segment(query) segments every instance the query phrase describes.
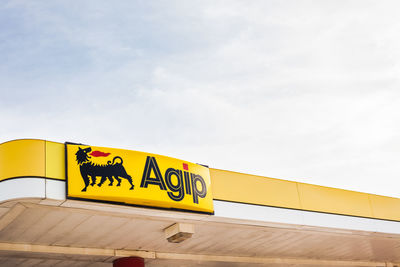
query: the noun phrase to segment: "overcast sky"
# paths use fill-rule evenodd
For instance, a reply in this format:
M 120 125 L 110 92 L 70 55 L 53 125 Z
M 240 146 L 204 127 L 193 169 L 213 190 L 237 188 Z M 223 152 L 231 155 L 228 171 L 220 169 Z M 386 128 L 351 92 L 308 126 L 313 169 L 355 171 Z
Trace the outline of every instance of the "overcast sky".
M 58 1 L 2 0 L 0 6 L 0 142 L 21 138 L 38 138 L 61 142 L 67 141 L 150 152 L 174 157 L 216 168 L 385 195 L 400 197 L 400 79 L 400 5 L 398 1 L 281 1 L 187 0 L 175 1 Z

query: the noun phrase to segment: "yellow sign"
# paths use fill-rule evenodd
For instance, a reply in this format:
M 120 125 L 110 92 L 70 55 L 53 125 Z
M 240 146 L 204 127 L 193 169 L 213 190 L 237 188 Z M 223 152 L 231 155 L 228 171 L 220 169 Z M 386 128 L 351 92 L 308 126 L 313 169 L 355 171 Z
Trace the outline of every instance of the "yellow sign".
M 203 166 L 181 160 L 163 156 L 141 152 L 109 148 L 70 144 L 66 144 L 67 176 L 67 198 L 73 198 L 99 200 L 129 204 L 176 209 L 188 210 L 209 213 L 213 213 L 213 201 L 209 169 Z

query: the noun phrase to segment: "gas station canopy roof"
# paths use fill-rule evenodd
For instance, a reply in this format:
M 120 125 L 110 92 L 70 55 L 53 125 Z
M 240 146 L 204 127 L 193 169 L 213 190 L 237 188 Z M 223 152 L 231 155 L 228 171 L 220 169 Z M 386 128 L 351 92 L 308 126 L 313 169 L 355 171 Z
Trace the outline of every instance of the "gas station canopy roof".
M 239 173 L 193 165 L 187 162 L 147 153 L 134 155 L 129 151 L 92 147 L 87 160 L 78 164 L 75 160 L 65 161 L 69 156 L 72 160 L 77 152 L 66 152 L 67 145 L 43 140 L 13 140 L 0 145 L 0 266 L 111 266 L 114 260 L 121 257 L 136 256 L 144 258 L 147 266 L 394 266 L 400 266 L 400 203 L 399 199 Z M 86 163 L 116 172 L 112 175 L 122 178 L 132 176 L 134 188 L 130 187 L 128 179 L 122 179 L 121 186 L 109 185 L 87 185 L 87 191 L 81 191 L 85 176 L 80 168 Z M 190 226 L 191 231 L 187 239 L 179 243 L 168 242 L 166 231 L 175 225 Z M 117 191 L 116 196 L 130 194 L 134 196 L 131 202 L 125 201 L 125 197 L 116 200 L 103 195 L 104 189 Z M 79 188 L 76 195 L 71 194 L 75 177 Z M 120 166 L 124 166 L 126 173 L 114 171 Z M 96 163 L 96 154 L 104 163 Z M 89 148 L 80 144 L 76 149 Z M 208 208 L 199 208 L 207 202 Z M 134 161 L 137 166 L 129 165 Z

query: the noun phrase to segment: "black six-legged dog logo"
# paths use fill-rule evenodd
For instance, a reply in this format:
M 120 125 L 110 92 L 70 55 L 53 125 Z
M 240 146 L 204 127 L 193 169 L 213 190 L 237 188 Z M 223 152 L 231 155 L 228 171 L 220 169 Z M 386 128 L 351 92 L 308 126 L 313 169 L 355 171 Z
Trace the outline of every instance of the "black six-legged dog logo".
M 121 186 L 121 181 L 120 177 L 127 179 L 131 186 L 129 190 L 134 190 L 134 186 L 132 182 L 132 176 L 128 175 L 123 165 L 123 161 L 121 157 L 115 156 L 112 161 L 108 161 L 107 164 L 102 165 L 93 163 L 89 154 L 93 150 L 89 147 L 83 149 L 79 147 L 76 153 L 76 159 L 79 166 L 81 175 L 86 186 L 80 191 L 85 192 L 89 184 L 93 187 L 96 183 L 96 177 L 99 176 L 101 177 L 100 183 L 97 184 L 100 188 L 107 179 L 110 181 L 109 186 L 112 186 L 114 181 L 113 176 L 118 182 L 117 186 Z M 91 184 L 89 178 L 91 178 Z

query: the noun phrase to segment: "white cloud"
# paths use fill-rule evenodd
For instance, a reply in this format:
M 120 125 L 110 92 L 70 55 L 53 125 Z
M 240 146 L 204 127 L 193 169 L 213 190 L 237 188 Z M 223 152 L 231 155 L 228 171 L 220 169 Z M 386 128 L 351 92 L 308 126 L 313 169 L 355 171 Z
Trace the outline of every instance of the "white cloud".
M 0 70 L 2 85 L 0 138 L 5 141 L 13 138 L 32 137 L 61 141 L 71 141 L 154 152 L 207 164 L 213 167 L 396 196 L 400 196 L 397 162 L 400 156 L 397 137 L 399 116 L 399 51 L 397 2 L 341 1 L 189 1 L 123 2 L 85 1 L 75 4 L 50 1 L 11 1 L 1 6 L 0 11 L 7 23 L 0 27 L 0 58 L 6 63 Z

